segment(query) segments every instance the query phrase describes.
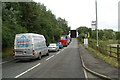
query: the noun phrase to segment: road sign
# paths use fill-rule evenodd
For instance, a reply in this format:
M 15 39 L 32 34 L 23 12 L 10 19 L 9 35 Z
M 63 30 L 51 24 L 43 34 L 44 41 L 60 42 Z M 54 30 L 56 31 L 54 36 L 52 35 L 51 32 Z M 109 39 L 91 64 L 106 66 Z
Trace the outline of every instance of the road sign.
M 84 45 L 87 49 L 88 47 L 88 39 L 86 38 L 84 38 Z
M 91 22 L 96 24 L 96 21 L 93 21 Z

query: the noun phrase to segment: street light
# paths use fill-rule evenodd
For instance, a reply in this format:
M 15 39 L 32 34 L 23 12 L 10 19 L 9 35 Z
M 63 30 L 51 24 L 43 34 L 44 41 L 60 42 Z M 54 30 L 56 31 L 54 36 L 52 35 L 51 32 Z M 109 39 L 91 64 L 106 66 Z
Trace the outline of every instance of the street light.
M 98 50 L 98 45 L 99 47 L 98 42 L 98 26 L 97 28 L 98 23 L 97 12 L 97 0 L 95 0 L 95 3 L 96 7 L 95 5 L 96 9 L 96 32 L 97 44 L 96 45 Z
M 96 34 L 96 39 L 97 40 L 96 47 L 97 51 L 98 49 L 98 45 L 99 47 L 98 42 L 98 24 L 97 11 L 97 0 L 95 0 L 95 6 L 96 16 L 96 20 L 94 21 L 92 21 L 91 25 L 94 26 L 95 26 Z

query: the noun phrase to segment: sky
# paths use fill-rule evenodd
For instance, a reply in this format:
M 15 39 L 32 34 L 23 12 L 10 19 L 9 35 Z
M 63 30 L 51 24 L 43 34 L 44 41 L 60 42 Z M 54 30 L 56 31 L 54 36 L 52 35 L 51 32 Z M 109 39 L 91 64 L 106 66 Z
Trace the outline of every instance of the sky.
M 67 22 L 68 20 L 68 26 L 72 27 L 71 28 L 71 30 L 75 30 L 77 28 L 81 26 L 85 26 L 91 28 L 95 27 L 93 26 L 91 26 L 91 21 L 95 21 L 96 17 L 95 10 L 95 0 L 34 0 L 35 2 L 39 2 L 43 4 L 48 8 L 46 9 L 50 9 L 52 12 L 56 17 L 56 18 L 60 17 L 64 19 L 64 17 Z M 118 31 L 118 3 L 120 0 L 97 0 L 98 16 L 98 29 L 113 29 L 114 31 Z

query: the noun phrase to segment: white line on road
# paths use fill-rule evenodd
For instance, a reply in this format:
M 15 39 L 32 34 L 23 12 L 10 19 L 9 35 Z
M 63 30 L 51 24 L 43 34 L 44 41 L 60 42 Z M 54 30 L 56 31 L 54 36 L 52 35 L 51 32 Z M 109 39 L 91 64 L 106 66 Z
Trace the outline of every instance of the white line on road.
M 6 61 L 1 63 L 0 64 L 4 64 L 5 63 L 13 61 L 11 59 L 10 61 Z
M 58 54 L 62 51 L 59 52 L 55 54 Z
M 89 80 L 86 78 L 88 78 L 86 70 L 83 68 L 84 73 L 86 80 Z
M 42 63 L 38 63 L 38 64 L 25 71 L 18 75 L 13 78 L 17 78 L 21 76 L 35 68 L 41 64 Z
M 54 55 L 50 56 L 50 57 L 46 59 L 46 61 L 55 56 Z
M 83 68 L 84 74 L 85 75 L 85 79 L 87 80 L 88 76 L 87 75 L 86 69 L 85 71 L 84 67 Z M 82 56 L 79 57 L 81 57 L 82 65 L 83 66 L 84 66 L 85 66 L 83 60 Z
M 65 47 L 64 49 L 60 50 L 62 51 L 66 49 Z

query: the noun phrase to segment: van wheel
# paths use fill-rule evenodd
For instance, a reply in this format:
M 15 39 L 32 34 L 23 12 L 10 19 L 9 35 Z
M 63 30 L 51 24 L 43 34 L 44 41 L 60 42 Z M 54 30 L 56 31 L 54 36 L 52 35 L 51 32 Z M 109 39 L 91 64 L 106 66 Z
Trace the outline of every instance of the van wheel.
M 41 60 L 41 54 L 39 54 L 37 59 L 40 60 Z
M 49 53 L 45 54 L 48 56 L 49 56 Z

